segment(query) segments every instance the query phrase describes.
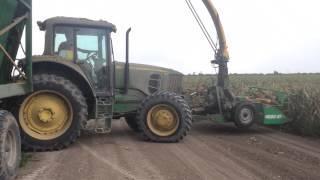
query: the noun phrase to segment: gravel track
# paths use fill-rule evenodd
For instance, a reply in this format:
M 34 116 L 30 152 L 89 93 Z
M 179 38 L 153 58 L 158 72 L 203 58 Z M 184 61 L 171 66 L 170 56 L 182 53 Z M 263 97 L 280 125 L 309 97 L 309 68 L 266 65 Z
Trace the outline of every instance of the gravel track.
M 128 128 L 124 120 L 114 121 L 112 134 L 84 136 L 79 139 L 77 143 L 65 150 L 56 152 L 32 153 L 32 158 L 22 170 L 21 168 L 17 180 L 68 180 L 72 179 L 83 180 L 118 180 L 127 179 L 150 180 L 154 179 L 167 180 L 201 179 L 206 180 L 215 179 L 219 180 L 228 179 L 246 180 L 255 179 L 288 179 L 293 180 L 297 179 L 320 180 L 320 141 L 316 139 L 305 138 L 279 132 L 268 128 L 258 127 L 245 131 L 238 130 L 232 125 L 219 125 L 204 121 L 195 124 L 190 134 L 181 143 L 153 143 L 141 141 L 135 133 Z

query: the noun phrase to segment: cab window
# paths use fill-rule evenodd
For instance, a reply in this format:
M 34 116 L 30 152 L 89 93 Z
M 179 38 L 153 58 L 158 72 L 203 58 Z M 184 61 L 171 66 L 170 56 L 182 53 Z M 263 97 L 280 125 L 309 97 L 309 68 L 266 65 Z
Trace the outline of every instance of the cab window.
M 93 59 L 90 57 L 94 57 L 96 61 L 102 61 L 106 63 L 106 31 L 97 29 L 83 28 L 76 30 L 77 53 L 77 60 L 80 61 L 91 59 Z
M 102 91 L 107 88 L 108 80 L 107 81 L 108 73 L 108 68 L 106 40 L 107 35 L 107 31 L 102 29 L 86 28 L 79 28 L 75 30 L 76 34 L 76 61 L 81 67 L 87 75 L 91 81 L 94 87 Z
M 56 28 L 55 26 L 54 41 L 54 54 L 62 57 L 67 60 L 73 60 L 74 58 L 73 59 L 74 53 L 73 55 L 74 46 L 73 33 L 73 29 L 70 27 L 61 26 L 57 26 Z

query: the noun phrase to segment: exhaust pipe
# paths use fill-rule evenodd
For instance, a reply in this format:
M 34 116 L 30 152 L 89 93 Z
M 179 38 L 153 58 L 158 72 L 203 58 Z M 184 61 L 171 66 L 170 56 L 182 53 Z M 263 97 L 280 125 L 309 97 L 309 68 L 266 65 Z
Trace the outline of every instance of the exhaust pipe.
M 128 90 L 129 76 L 129 35 L 131 31 L 131 26 L 126 32 L 126 58 L 124 77 L 124 92 L 122 93 L 127 94 Z

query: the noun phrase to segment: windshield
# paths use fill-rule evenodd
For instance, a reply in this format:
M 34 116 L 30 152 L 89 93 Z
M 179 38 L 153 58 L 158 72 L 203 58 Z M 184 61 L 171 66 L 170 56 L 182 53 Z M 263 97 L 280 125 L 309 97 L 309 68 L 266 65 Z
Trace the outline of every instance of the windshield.
M 91 56 L 95 56 L 97 62 L 98 61 L 106 62 L 106 31 L 97 29 L 83 28 L 77 30 L 76 36 L 77 48 L 77 60 L 86 60 Z

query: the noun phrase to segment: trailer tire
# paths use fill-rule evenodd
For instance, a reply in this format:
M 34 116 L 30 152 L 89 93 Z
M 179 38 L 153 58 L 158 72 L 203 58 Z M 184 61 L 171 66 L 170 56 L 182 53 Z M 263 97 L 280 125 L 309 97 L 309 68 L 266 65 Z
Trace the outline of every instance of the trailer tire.
M 21 142 L 20 138 L 19 127 L 16 121 L 16 120 L 12 114 L 6 111 L 1 110 L 0 113 L 0 179 L 2 180 L 13 179 L 16 175 L 19 165 L 21 158 Z
M 192 125 L 192 116 L 190 108 L 185 100 L 180 96 L 174 93 L 169 92 L 165 91 L 161 91 L 147 97 L 142 103 L 138 110 L 137 117 L 137 123 L 140 133 L 144 140 L 147 140 L 155 142 L 178 142 L 184 138 L 190 130 Z
M 60 150 L 67 147 L 71 144 L 73 144 L 80 135 L 81 124 L 82 124 L 87 120 L 88 114 L 88 110 L 85 98 L 79 88 L 69 80 L 60 76 L 52 74 L 37 74 L 33 76 L 34 92 L 25 98 L 18 112 L 19 124 L 21 128 L 22 144 L 23 149 L 29 151 L 43 151 Z M 31 115 L 36 112 L 37 116 Z
M 247 129 L 251 127 L 255 122 L 256 118 L 256 111 L 254 107 L 255 106 L 250 103 L 246 102 L 242 102 L 244 103 L 240 103 L 236 106 L 234 114 L 234 120 L 235 126 L 241 129 Z

